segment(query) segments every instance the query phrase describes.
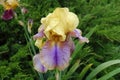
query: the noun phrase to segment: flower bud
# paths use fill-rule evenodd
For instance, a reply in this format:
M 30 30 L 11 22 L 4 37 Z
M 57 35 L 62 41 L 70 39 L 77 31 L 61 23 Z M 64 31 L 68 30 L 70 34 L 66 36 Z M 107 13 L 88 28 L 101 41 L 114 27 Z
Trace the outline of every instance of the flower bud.
M 21 10 L 22 14 L 24 14 L 28 13 L 28 11 L 24 6 Z
M 18 23 L 22 26 L 25 26 L 25 24 L 21 21 L 19 19 Z
M 29 19 L 28 22 L 28 32 L 31 33 L 31 29 L 33 24 L 33 20 L 31 19 Z

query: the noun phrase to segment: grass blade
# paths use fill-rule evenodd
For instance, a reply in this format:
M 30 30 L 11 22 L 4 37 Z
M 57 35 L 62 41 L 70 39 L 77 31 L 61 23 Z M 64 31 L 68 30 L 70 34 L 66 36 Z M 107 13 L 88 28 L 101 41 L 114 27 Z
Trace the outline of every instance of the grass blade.
M 81 49 L 85 43 L 84 43 L 80 45 L 79 41 L 76 45 L 76 48 L 73 54 L 72 55 L 72 59 L 74 59 L 75 58 L 77 54 Z M 92 34 L 93 34 L 97 27 L 96 25 L 86 36 L 88 38 L 90 38 Z M 71 59 L 71 61 L 72 61 L 72 60 Z
M 77 80 L 82 80 L 84 76 L 89 69 L 92 65 L 93 64 L 89 64 L 86 66 L 85 67 L 79 75 L 78 77 L 79 79 Z
M 119 73 L 120 73 L 120 68 L 118 68 L 108 73 L 102 77 L 97 80 L 107 80 L 113 76 Z
M 92 78 L 94 78 L 99 72 L 108 67 L 112 65 L 120 63 L 120 60 L 110 60 L 112 61 L 108 61 L 104 63 L 103 63 L 94 69 L 86 78 L 86 80 L 92 80 Z
M 80 61 L 79 59 L 70 69 L 67 73 L 67 77 L 68 77 L 74 73 L 77 68 L 78 68 L 80 64 L 79 65 Z

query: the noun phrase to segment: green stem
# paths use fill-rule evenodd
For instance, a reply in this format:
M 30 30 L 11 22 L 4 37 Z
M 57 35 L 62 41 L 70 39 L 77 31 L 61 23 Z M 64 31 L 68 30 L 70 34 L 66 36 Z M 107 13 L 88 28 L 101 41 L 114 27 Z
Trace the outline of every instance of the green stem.
M 38 72 L 40 79 L 40 80 L 44 80 L 44 78 L 42 74 Z
M 26 26 L 24 26 L 25 35 L 26 37 L 27 43 L 30 43 L 30 46 L 33 52 L 32 56 L 34 54 L 35 56 L 36 53 L 33 42 L 33 40 L 34 39 L 30 38 L 30 36 L 27 30 Z
M 55 73 L 56 77 L 56 80 L 61 80 L 61 71 L 56 70 L 56 75 Z
M 36 53 L 33 43 L 33 39 L 31 38 L 27 29 L 27 25 L 22 26 L 24 27 L 25 34 L 27 39 L 30 44 L 30 46 L 32 50 L 34 55 L 36 54 Z M 23 23 L 25 23 L 25 19 L 24 14 L 22 14 L 23 18 L 22 16 Z
M 29 41 L 34 54 L 35 56 L 36 52 L 35 48 L 33 44 L 33 39 L 31 38 L 30 37 Z
M 34 45 L 33 40 L 27 29 L 27 25 L 25 25 L 23 26 L 25 33 L 25 37 L 28 45 L 29 43 L 30 45 L 29 49 L 31 53 L 31 55 L 32 57 L 34 57 L 32 56 L 36 54 L 36 51 Z M 37 72 L 40 78 L 40 80 L 44 80 L 43 74 Z M 24 24 L 25 22 L 25 18 L 23 13 L 22 15 L 22 20 Z M 32 53 L 33 51 L 33 55 Z M 17 19 L 17 21 L 18 21 L 18 20 Z M 32 49 L 32 50 L 31 51 L 31 49 Z

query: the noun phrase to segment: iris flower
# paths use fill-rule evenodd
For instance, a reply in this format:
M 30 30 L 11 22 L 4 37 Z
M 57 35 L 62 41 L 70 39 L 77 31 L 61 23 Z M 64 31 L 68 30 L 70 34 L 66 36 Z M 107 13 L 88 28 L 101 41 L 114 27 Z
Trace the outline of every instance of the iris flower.
M 8 20 L 12 19 L 14 15 L 14 11 L 13 10 L 19 5 L 17 0 L 0 0 L 0 4 L 4 7 L 4 12 L 2 16 L 3 21 L 4 20 Z
M 88 44 L 89 40 L 85 37 L 81 37 L 82 33 L 79 29 L 76 29 L 79 23 L 79 19 L 78 19 L 77 15 L 71 12 L 70 12 L 68 8 L 57 8 L 52 12 L 54 13 L 49 13 L 48 16 L 45 17 L 41 19 L 41 22 L 42 24 L 38 30 L 38 33 L 32 38 L 36 39 L 35 45 L 40 49 L 40 53 L 35 55 L 33 58 L 33 64 L 35 69 L 40 72 L 46 72 L 48 70 L 58 69 L 59 70 L 63 70 L 67 67 L 68 67 L 71 54 L 74 51 L 75 47 L 74 43 L 73 42 L 71 37 L 77 37 L 79 39 L 80 43 L 87 42 Z

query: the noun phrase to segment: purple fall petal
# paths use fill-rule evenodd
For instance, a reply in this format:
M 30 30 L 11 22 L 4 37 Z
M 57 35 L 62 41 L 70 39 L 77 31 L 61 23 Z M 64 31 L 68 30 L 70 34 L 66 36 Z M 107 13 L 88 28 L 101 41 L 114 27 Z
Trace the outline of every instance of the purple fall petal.
M 80 36 L 79 38 L 80 42 L 81 43 L 85 43 L 83 42 L 89 43 L 89 42 L 88 38 Z
M 65 42 L 58 42 L 56 43 L 52 41 L 47 41 L 43 47 L 40 53 L 40 58 L 41 62 L 47 69 L 51 70 L 55 68 L 59 69 L 60 70 L 64 70 L 69 64 L 70 55 L 71 47 L 67 41 Z
M 75 49 L 75 46 L 73 41 L 71 40 L 70 39 L 68 43 L 70 48 L 70 53 L 72 54 Z
M 69 34 L 73 37 L 78 37 L 80 41 L 80 43 L 86 42 L 87 44 L 89 42 L 88 38 L 84 37 L 82 37 L 82 33 L 79 29 L 75 29 L 74 31 Z
M 34 39 L 43 38 L 44 34 L 41 32 L 39 32 L 33 36 Z
M 82 34 L 81 30 L 77 29 L 76 29 L 69 34 L 73 37 L 78 37 L 79 38 Z
M 11 9 L 7 10 L 5 10 L 2 16 L 3 21 L 4 20 L 8 20 L 12 19 L 14 15 L 14 11 Z
M 40 58 L 40 54 L 36 54 L 33 58 L 33 63 L 35 70 L 39 71 L 37 72 L 43 72 L 41 73 L 47 72 L 47 70 L 41 63 Z
M 34 39 L 43 38 L 44 36 L 44 29 L 42 27 L 39 32 L 33 36 Z
M 71 37 L 71 35 L 68 35 L 66 38 L 66 39 L 65 43 L 66 41 L 69 45 L 70 49 L 70 53 L 73 53 L 74 49 L 75 51 L 75 46 L 73 41 Z

